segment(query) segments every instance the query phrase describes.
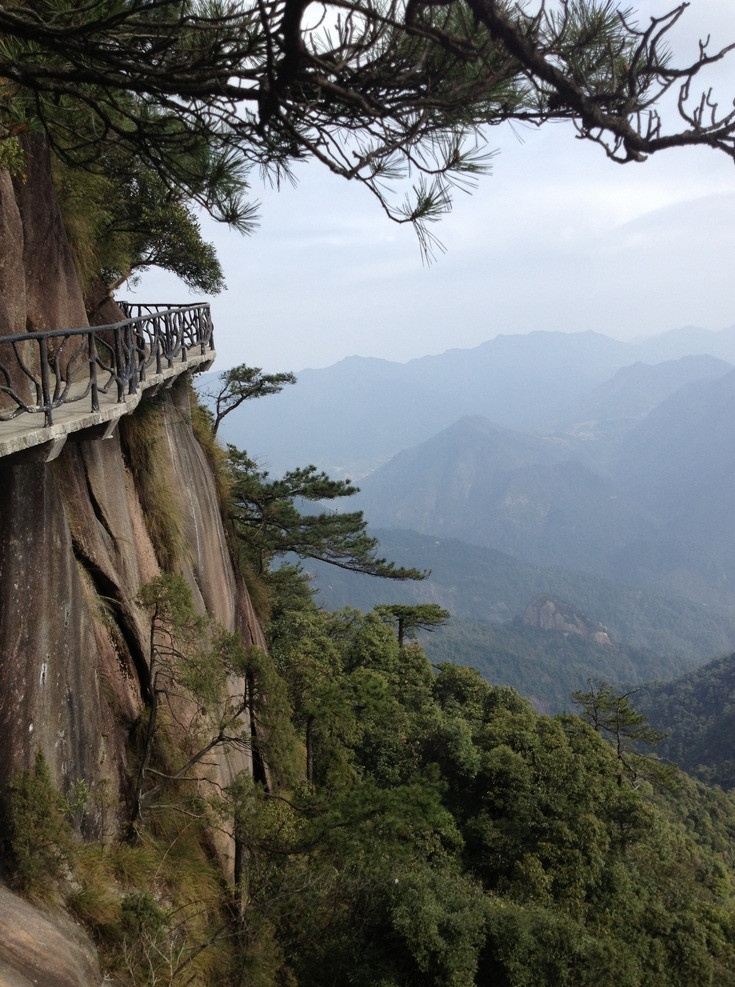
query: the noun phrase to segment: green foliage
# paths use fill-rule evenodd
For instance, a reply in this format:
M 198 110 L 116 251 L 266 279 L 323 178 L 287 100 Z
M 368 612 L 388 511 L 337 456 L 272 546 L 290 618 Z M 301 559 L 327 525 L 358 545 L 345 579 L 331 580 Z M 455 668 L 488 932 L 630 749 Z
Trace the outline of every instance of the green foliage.
M 574 715 L 541 716 L 513 688 L 489 685 L 477 671 L 446 662 L 433 669 L 420 647 L 398 640 L 392 625 L 403 617 L 404 628 L 446 619 L 440 608 L 382 607 L 371 613 L 319 611 L 304 590 L 298 571 L 285 571 L 268 630 L 268 651 L 249 647 L 196 612 L 186 580 L 167 572 L 141 588 L 138 602 L 149 614 L 147 709 L 140 725 L 137 839 L 131 847 L 88 848 L 74 860 L 73 906 L 103 944 L 106 965 L 122 983 L 310 987 L 348 983 L 365 987 L 467 987 L 492 983 L 507 987 L 702 987 L 735 985 L 735 803 L 729 796 L 677 776 L 677 790 L 650 783 L 651 773 L 630 744 L 655 739 L 628 701 L 603 684 L 579 696 L 593 725 Z M 240 774 L 228 788 L 205 784 L 207 754 L 240 748 L 252 755 L 255 778 Z M 274 493 L 274 504 L 311 489 L 334 494 L 344 485 L 309 470 L 293 472 Z M 226 885 L 212 849 L 218 831 L 236 836 L 233 880 Z M 21 781 L 21 804 L 36 809 L 37 791 L 53 806 L 44 774 Z M 50 865 L 65 866 L 58 832 L 49 849 Z
M 97 279 L 107 281 L 102 272 L 132 270 L 133 259 L 132 246 L 128 237 L 113 235 L 111 231 L 112 213 L 119 194 L 113 177 L 100 169 L 92 172 L 79 171 L 69 167 L 58 157 L 52 160 L 54 182 L 66 232 L 84 288 L 88 290 Z
M 255 207 L 247 201 L 246 163 L 217 141 L 217 126 L 194 128 L 185 119 L 181 106 L 144 98 L 130 90 L 129 80 L 112 94 L 108 81 L 78 80 L 79 62 L 72 71 L 73 83 L 52 94 L 45 84 L 28 88 L 18 81 L 18 66 L 23 65 L 22 75 L 38 66 L 48 82 L 64 61 L 64 54 L 54 42 L 43 50 L 38 31 L 24 29 L 17 37 L 4 30 L 0 48 L 0 66 L 16 65 L 11 83 L 6 77 L 0 88 L 0 132 L 3 163 L 17 170 L 24 155 L 41 153 L 41 142 L 52 149 L 55 183 L 75 257 L 86 287 L 99 280 L 111 290 L 139 270 L 155 265 L 177 274 L 190 288 L 214 294 L 224 289 L 223 274 L 212 245 L 203 240 L 195 206 L 206 208 L 213 216 L 247 234 L 254 228 Z M 57 4 L 50 16 L 56 24 L 64 20 L 71 35 L 86 36 L 84 63 L 88 72 L 89 39 L 118 22 L 121 14 L 105 2 L 81 12 Z M 138 37 L 150 28 L 159 41 L 163 23 L 168 20 L 170 29 L 180 22 L 165 2 L 158 11 L 137 12 L 139 21 L 132 33 Z M 138 44 L 126 36 L 112 43 L 118 50 L 149 65 L 158 62 L 158 57 L 138 51 Z M 13 14 L 36 22 L 37 13 L 13 4 Z M 115 59 L 107 47 L 107 71 Z
M 666 40 L 682 13 L 680 7 L 660 16 L 650 34 L 637 30 L 633 16 L 620 17 L 611 2 L 579 1 L 534 17 L 522 6 L 480 5 L 468 12 L 460 3 L 409 7 L 390 2 L 377 11 L 365 4 L 347 34 L 302 21 L 300 9 L 261 8 L 252 4 L 148 2 L 142 3 L 45 4 L 42 18 L 32 2 L 6 5 L 0 51 L 0 129 L 11 134 L 14 126 L 35 127 L 77 167 L 91 167 L 112 148 L 122 158 L 141 159 L 182 195 L 236 226 L 243 221 L 239 169 L 261 165 L 276 183 L 289 175 L 293 162 L 312 156 L 343 177 L 363 183 L 396 221 L 415 223 L 424 253 L 438 246 L 429 225 L 449 208 L 453 187 L 467 189 L 488 166 L 481 136 L 486 125 L 511 120 L 540 123 L 559 118 L 575 121 L 579 136 L 600 143 L 615 161 L 638 160 L 671 146 L 702 145 L 733 155 L 732 122 L 711 97 L 712 115 L 697 114 L 698 94 L 688 103 L 690 85 L 700 68 L 726 55 L 703 48 L 693 63 L 671 69 Z M 648 116 L 670 89 L 673 78 L 682 83 L 679 118 L 670 129 L 648 126 Z M 386 188 L 397 183 L 397 202 Z
M 202 395 L 213 404 L 212 419 L 212 433 L 216 434 L 223 419 L 246 401 L 265 396 L 279 393 L 286 384 L 296 384 L 296 377 L 291 371 L 274 374 L 263 374 L 261 368 L 256 368 L 241 364 L 219 374 L 217 389 L 204 391 Z
M 133 819 L 137 824 L 165 785 L 176 782 L 201 763 L 208 752 L 225 742 L 225 732 L 231 727 L 235 743 L 244 726 L 238 722 L 246 707 L 244 696 L 231 699 L 227 685 L 228 674 L 237 670 L 231 667 L 231 648 L 237 665 L 242 664 L 238 643 L 222 633 L 194 609 L 190 588 L 182 576 L 164 572 L 139 590 L 137 603 L 149 611 L 149 649 L 143 685 L 147 708 L 139 723 L 140 748 L 138 773 L 135 791 Z
M 120 984 L 176 987 L 183 983 L 196 987 L 212 987 L 227 984 L 233 958 L 233 938 L 227 912 L 228 900 L 223 895 L 221 869 L 211 853 L 210 837 L 201 822 L 171 810 L 169 819 L 157 815 L 158 835 L 146 829 L 134 845 L 126 843 L 108 845 L 86 844 L 79 846 L 74 859 L 73 886 L 68 903 L 73 913 L 93 932 L 106 972 Z
M 313 465 L 288 471 L 281 479 L 274 480 L 243 452 L 228 446 L 233 482 L 232 480 L 230 517 L 236 534 L 246 545 L 252 567 L 260 574 L 267 572 L 274 558 L 292 553 L 302 558 L 318 559 L 343 569 L 391 579 L 421 579 L 425 575 L 417 570 L 398 567 L 375 554 L 379 543 L 365 532 L 367 524 L 361 512 L 342 513 L 338 512 L 305 513 L 298 504 L 335 500 L 358 492 L 349 480 L 333 480 Z
M 252 742 L 254 753 L 267 765 L 269 776 L 276 787 L 292 787 L 301 781 L 303 768 L 298 738 L 292 720 L 292 712 L 286 684 L 277 672 L 272 657 L 266 652 L 254 646 L 245 651 L 245 672 L 248 690 L 248 709 L 251 720 Z
M 139 766 L 136 786 L 134 818 L 138 824 L 144 813 L 158 808 L 156 801 L 166 789 L 175 791 L 187 782 L 192 796 L 196 800 L 196 782 L 207 778 L 208 757 L 216 751 L 242 751 L 267 766 L 271 777 L 285 784 L 293 783 L 297 772 L 296 740 L 290 723 L 290 708 L 281 682 L 268 655 L 254 647 L 244 648 L 241 637 L 226 631 L 195 611 L 189 586 L 183 577 L 165 572 L 140 588 L 137 602 L 149 612 L 149 649 L 146 690 L 147 709 L 139 724 Z
M 605 679 L 621 690 L 648 677 L 669 677 L 679 674 L 690 665 L 680 657 L 666 658 L 645 650 L 615 643 L 601 644 L 580 636 L 539 629 L 526 624 L 519 617 L 503 624 L 465 618 L 453 614 L 451 622 L 425 641 L 426 652 L 434 662 L 460 661 L 478 669 L 488 681 L 504 683 L 511 686 L 533 701 L 538 708 L 549 714 L 571 709 L 570 694 L 583 688 L 589 680 Z
M 205 804 L 191 795 L 191 781 L 168 779 L 166 799 L 141 829 L 136 846 L 86 851 L 75 865 L 75 907 L 104 945 L 108 965 L 124 983 L 246 984 L 262 987 L 323 987 L 325 982 L 373 987 L 467 987 L 494 982 L 505 987 L 704 987 L 735 982 L 735 801 L 680 775 L 676 789 L 650 785 L 643 771 L 621 773 L 616 731 L 644 740 L 639 715 L 604 686 L 583 697 L 601 729 L 611 716 L 613 745 L 577 715 L 540 716 L 515 690 L 490 685 L 474 670 L 447 663 L 433 670 L 417 645 L 400 647 L 383 614 L 283 606 L 269 628 L 269 652 L 239 649 L 193 612 L 187 586 L 176 577 L 164 576 L 142 588 L 141 599 L 151 614 L 155 647 L 177 653 L 176 688 L 215 710 L 221 698 L 218 681 L 225 668 L 248 678 L 261 755 L 278 769 L 259 781 L 244 775 Z M 207 830 L 220 825 L 237 836 L 234 883 L 223 891 L 207 851 Z M 180 647 L 189 634 L 197 647 Z
M 203 240 L 199 221 L 193 211 L 169 190 L 157 175 L 141 173 L 127 177 L 124 195 L 119 203 L 119 214 L 111 217 L 108 228 L 104 232 L 108 240 L 126 238 L 129 244 L 130 260 L 126 266 L 105 264 L 101 267 L 102 278 L 113 288 L 133 274 L 152 266 L 168 270 L 176 275 L 190 288 L 210 295 L 217 294 L 225 288 L 224 276 L 213 245 Z
M 12 175 L 22 173 L 25 160 L 25 156 L 22 148 L 16 136 L 12 134 L 0 134 L 0 167 L 7 169 Z
M 415 639 L 417 630 L 429 631 L 445 624 L 450 616 L 449 612 L 435 604 L 417 604 L 412 606 L 403 604 L 389 604 L 376 607 L 375 612 L 384 619 L 390 622 L 395 621 L 397 629 L 399 648 L 404 648 L 406 638 Z
M 110 135 L 107 141 L 100 139 L 99 155 L 93 160 L 80 161 L 80 155 L 65 142 L 56 144 L 53 162 L 54 180 L 65 224 L 85 287 L 99 280 L 110 290 L 149 267 L 158 267 L 175 273 L 189 288 L 215 295 L 225 288 L 222 270 L 212 244 L 203 241 L 199 220 L 188 201 L 193 196 L 209 195 L 219 182 L 231 185 L 235 195 L 241 199 L 247 188 L 243 170 L 231 163 L 231 175 L 206 173 L 211 164 L 205 155 L 182 155 L 175 164 L 189 171 L 186 191 L 165 178 L 150 157 L 129 154 L 121 141 Z M 252 210 L 240 203 L 235 224 L 246 233 L 252 230 Z M 198 156 L 201 161 L 190 168 Z
M 72 830 L 69 821 L 69 804 L 54 787 L 44 755 L 38 751 L 33 769 L 22 772 L 10 783 L 7 800 L 9 863 L 12 884 L 24 894 L 33 898 L 48 898 L 54 894 L 65 871 L 72 846 Z
M 731 984 L 730 964 L 735 953 L 735 913 L 729 860 L 735 804 L 724 796 L 710 797 L 680 778 L 676 790 L 650 787 L 640 766 L 621 773 L 616 730 L 631 732 L 630 740 L 655 739 L 628 704 L 605 703 L 614 714 L 613 746 L 577 716 L 541 717 L 512 689 L 489 686 L 476 671 L 449 664 L 432 674 L 418 648 L 397 649 L 396 638 L 379 633 L 382 617 L 349 611 L 330 615 L 313 611 L 284 613 L 271 626 L 271 649 L 277 666 L 287 681 L 296 723 L 311 750 L 311 786 L 290 804 L 299 831 L 279 880 L 305 866 L 312 879 L 307 926 L 296 931 L 302 916 L 295 900 L 279 899 L 284 912 L 270 912 L 276 935 L 288 938 L 288 968 L 301 985 L 320 984 L 321 970 L 334 970 L 334 981 L 364 984 L 502 984 L 511 987 L 630 985 L 709 984 L 713 976 Z
M 573 692 L 572 699 L 581 708 L 583 718 L 601 735 L 609 739 L 615 748 L 621 771 L 626 771 L 635 779 L 639 771 L 643 769 L 645 762 L 640 756 L 641 747 L 654 748 L 665 736 L 650 726 L 643 715 L 633 708 L 629 700 L 638 690 L 622 693 L 617 692 L 605 682 L 589 683 L 589 692 Z

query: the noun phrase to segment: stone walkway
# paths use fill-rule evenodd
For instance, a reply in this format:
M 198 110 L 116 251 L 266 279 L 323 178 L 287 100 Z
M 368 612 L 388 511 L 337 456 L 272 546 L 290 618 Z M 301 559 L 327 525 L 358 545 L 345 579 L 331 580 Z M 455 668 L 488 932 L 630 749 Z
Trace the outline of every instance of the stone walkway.
M 208 350 L 206 354 L 188 353 L 186 361 L 181 361 L 157 374 L 152 373 L 140 384 L 135 394 L 127 395 L 122 403 L 117 401 L 117 388 L 112 386 L 109 394 L 99 393 L 100 411 L 91 411 L 91 395 L 74 402 L 64 404 L 53 410 L 53 424 L 45 428 L 43 413 L 24 413 L 9 421 L 0 421 L 0 457 L 13 456 L 13 462 L 50 461 L 59 454 L 69 435 L 83 431 L 89 433 L 85 438 L 104 438 L 112 434 L 120 418 L 134 410 L 144 395 L 171 385 L 176 378 L 186 371 L 208 369 L 216 357 L 215 350 Z M 72 386 L 72 398 L 75 389 L 80 395 L 86 388 L 89 381 L 83 380 Z

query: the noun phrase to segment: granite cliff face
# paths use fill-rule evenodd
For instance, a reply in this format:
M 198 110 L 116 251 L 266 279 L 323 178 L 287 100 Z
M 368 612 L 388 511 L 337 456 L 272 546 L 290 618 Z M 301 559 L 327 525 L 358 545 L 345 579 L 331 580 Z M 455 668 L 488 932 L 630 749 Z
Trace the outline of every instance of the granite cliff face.
M 135 601 L 141 586 L 167 567 L 187 579 L 196 607 L 230 632 L 240 632 L 246 644 L 263 645 L 263 637 L 245 588 L 231 564 L 211 468 L 191 429 L 188 384 L 181 377 L 170 391 L 155 399 L 159 434 L 151 460 L 170 477 L 170 509 L 179 519 L 183 549 L 174 560 L 162 558 L 149 529 L 151 521 L 129 453 L 135 427 L 126 418 L 111 439 L 93 439 L 79 432 L 52 463 L 0 461 L 0 793 L 15 774 L 32 766 L 38 751 L 43 752 L 56 785 L 64 792 L 81 778 L 93 793 L 81 825 L 82 835 L 104 840 L 117 833 L 130 803 L 128 736 L 143 707 L 149 619 Z M 29 146 L 25 178 L 0 174 L 0 335 L 44 328 L 86 325 L 84 298 L 54 195 L 47 159 L 38 147 Z M 59 947 L 42 930 L 42 915 L 20 925 L 7 919 L 22 905 L 6 890 L 0 888 L 0 984 L 99 984 L 95 963 L 79 960 L 77 939 L 63 936 L 65 917 L 54 921 Z M 220 757 L 214 769 L 215 781 L 227 784 L 239 771 L 252 769 L 247 754 Z M 85 943 L 80 954 L 86 957 L 92 947 Z M 60 965 L 66 971 L 62 977 L 52 973 Z M 225 860 L 229 847 L 220 846 Z M 135 414 L 145 413 L 145 402 Z

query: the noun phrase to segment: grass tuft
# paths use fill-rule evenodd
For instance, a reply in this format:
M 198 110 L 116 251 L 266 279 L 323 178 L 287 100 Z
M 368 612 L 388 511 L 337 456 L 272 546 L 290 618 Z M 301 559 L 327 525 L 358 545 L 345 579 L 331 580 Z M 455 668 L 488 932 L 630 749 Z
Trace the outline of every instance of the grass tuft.
M 124 416 L 120 424 L 120 433 L 127 465 L 133 476 L 144 513 L 146 523 L 159 563 L 164 570 L 174 571 L 179 563 L 190 560 L 191 549 L 187 542 L 185 521 L 177 493 L 177 483 L 166 438 L 163 407 L 160 401 L 154 399 L 141 403 L 132 415 Z

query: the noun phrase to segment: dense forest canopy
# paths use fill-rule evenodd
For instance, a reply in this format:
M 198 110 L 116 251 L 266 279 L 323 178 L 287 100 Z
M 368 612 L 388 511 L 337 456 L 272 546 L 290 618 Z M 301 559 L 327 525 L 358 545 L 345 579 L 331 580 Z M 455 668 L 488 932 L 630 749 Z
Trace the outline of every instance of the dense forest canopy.
M 13 141 L 27 130 L 42 131 L 66 166 L 111 178 L 121 194 L 151 202 L 157 192 L 176 204 L 198 203 L 216 217 L 247 231 L 255 216 L 246 181 L 249 169 L 259 166 L 278 183 L 297 159 L 315 158 L 339 175 L 365 184 L 394 220 L 415 224 L 425 251 L 433 248 L 429 224 L 450 206 L 452 187 L 466 187 L 483 168 L 487 124 L 571 119 L 581 137 L 600 143 L 614 161 L 639 161 L 666 148 L 700 144 L 735 155 L 735 119 L 731 95 L 698 90 L 698 72 L 725 57 L 733 46 L 713 51 L 702 41 L 695 60 L 680 62 L 669 49 L 669 33 L 685 13 L 686 3 L 646 22 L 606 0 L 561 0 L 557 3 L 513 4 L 482 0 L 446 2 L 350 0 L 320 3 L 297 0 L 237 4 L 172 0 L 94 0 L 84 5 L 57 0 L 0 5 L 0 148 L 5 163 L 19 165 Z M 133 264 L 162 262 L 139 247 Z
M 323 612 L 306 603 L 283 610 L 269 623 L 269 654 L 232 652 L 224 664 L 191 648 L 191 633 L 212 640 L 206 627 L 184 629 L 178 617 L 187 613 L 183 582 L 164 577 L 144 589 L 147 601 L 165 605 L 152 619 L 165 621 L 183 658 L 160 697 L 162 715 L 172 695 L 191 689 L 196 714 L 185 736 L 173 718 L 143 724 L 150 741 L 136 842 L 100 849 L 71 842 L 65 817 L 75 806 L 53 793 L 42 761 L 13 782 L 5 864 L 14 883 L 28 893 L 48 895 L 74 873 L 72 909 L 95 933 L 109 971 L 127 985 L 188 982 L 194 985 L 413 987 L 464 987 L 492 983 L 504 987 L 699 987 L 735 984 L 735 911 L 733 907 L 735 806 L 731 797 L 694 782 L 636 746 L 642 719 L 624 698 L 597 687 L 583 698 L 589 723 L 575 716 L 540 717 L 514 689 L 488 685 L 475 670 L 447 664 L 432 668 L 418 645 L 403 644 L 380 613 Z M 199 706 L 221 710 L 220 743 L 254 743 L 271 768 L 270 784 L 244 777 L 205 800 L 196 785 L 197 758 L 215 742 L 197 725 Z M 234 822 L 241 859 L 236 886 L 223 888 L 206 856 L 205 821 Z M 253 683 L 252 700 L 259 738 L 238 734 L 222 702 L 221 685 L 233 658 Z M 607 714 L 624 712 L 620 725 Z
M 650 683 L 642 688 L 636 699 L 636 704 L 653 724 L 667 732 L 659 748 L 661 755 L 675 762 L 689 774 L 711 785 L 716 785 L 731 792 L 735 786 L 735 758 L 733 754 L 733 724 L 735 720 L 735 654 L 718 658 L 674 681 Z

